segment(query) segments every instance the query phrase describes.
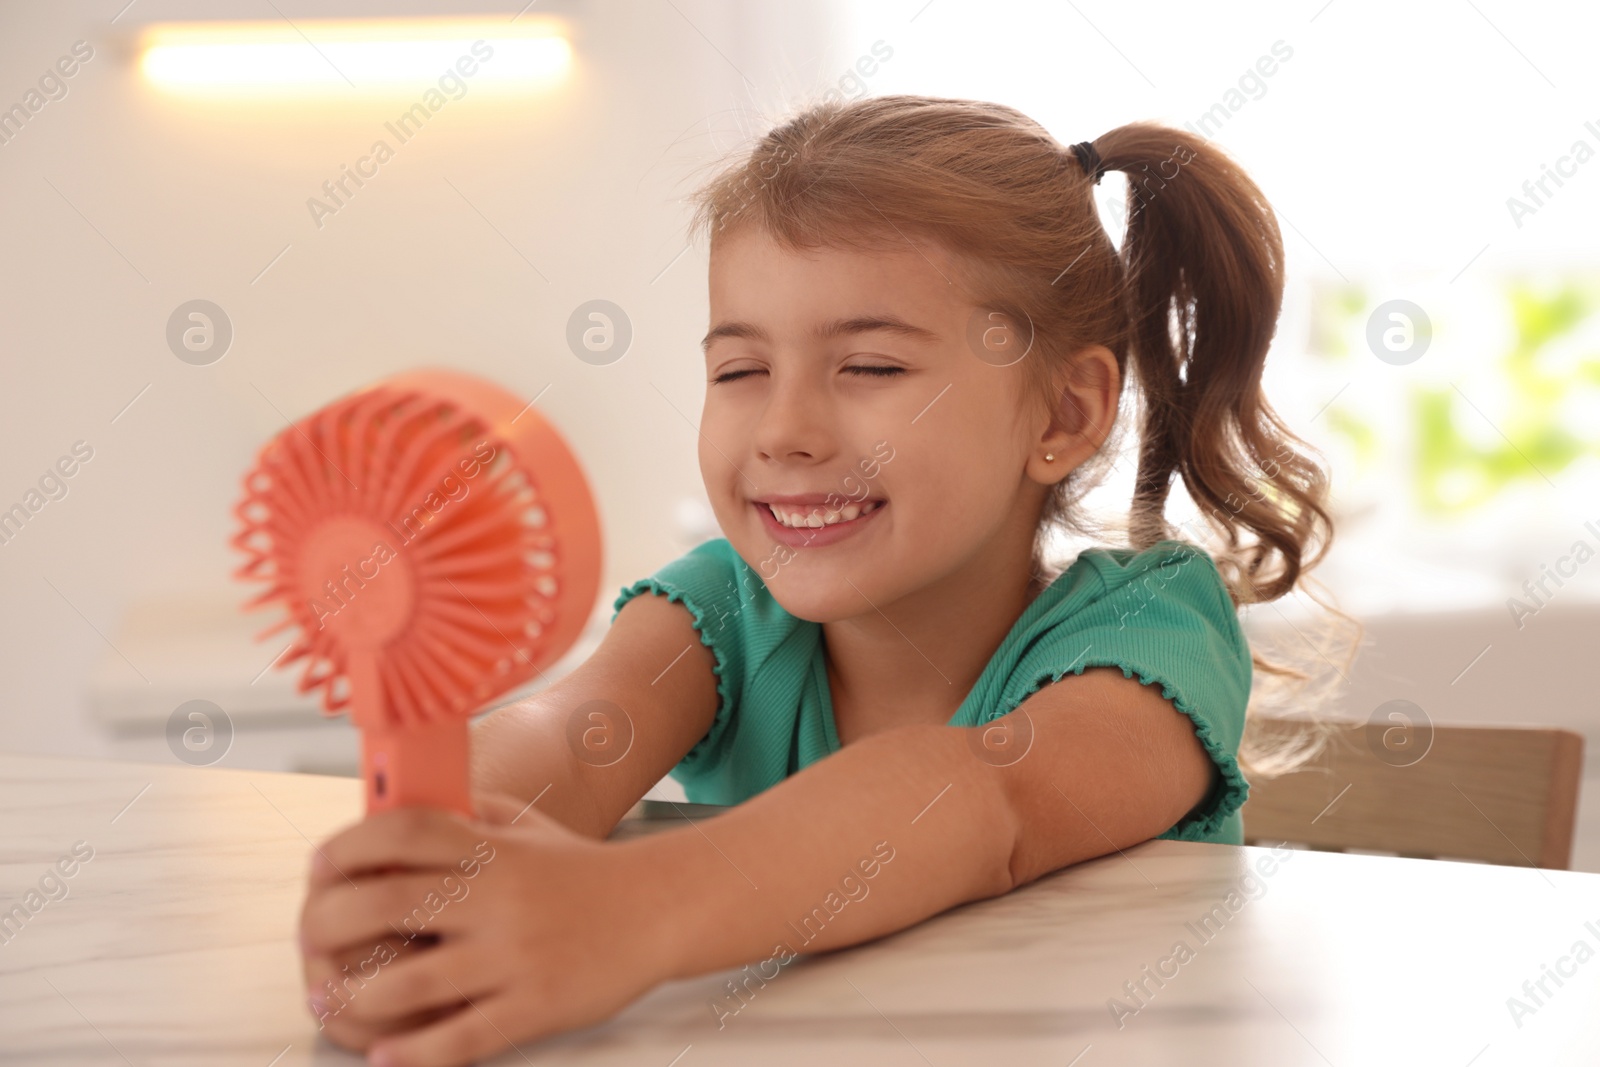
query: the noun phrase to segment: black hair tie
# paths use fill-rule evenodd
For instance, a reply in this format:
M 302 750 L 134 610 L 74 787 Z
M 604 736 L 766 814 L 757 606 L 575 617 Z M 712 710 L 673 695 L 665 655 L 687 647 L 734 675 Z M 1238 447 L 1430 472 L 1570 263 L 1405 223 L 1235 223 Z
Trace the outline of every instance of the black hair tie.
M 1086 141 L 1072 145 L 1071 149 L 1078 160 L 1086 176 L 1091 177 L 1097 186 L 1106 170 L 1098 152 L 1090 142 Z

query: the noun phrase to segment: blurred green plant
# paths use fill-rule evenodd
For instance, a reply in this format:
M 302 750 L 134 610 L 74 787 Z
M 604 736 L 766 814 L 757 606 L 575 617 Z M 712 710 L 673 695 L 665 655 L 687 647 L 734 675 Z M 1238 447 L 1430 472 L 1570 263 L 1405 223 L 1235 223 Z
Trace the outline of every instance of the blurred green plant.
M 1591 391 L 1600 402 L 1600 346 L 1558 366 L 1550 351 L 1600 312 L 1600 279 L 1570 278 L 1553 287 L 1511 278 L 1503 290 L 1515 341 L 1496 363 L 1508 393 L 1495 429 L 1496 442 L 1486 446 L 1460 428 L 1485 418 L 1455 386 L 1410 385 L 1407 412 L 1415 428 L 1415 452 L 1409 463 L 1419 510 L 1436 517 L 1454 517 L 1485 504 L 1514 483 L 1553 477 L 1581 455 L 1600 455 L 1600 424 L 1573 429 L 1563 423 L 1563 408 L 1574 402 L 1573 390 Z M 1359 286 L 1339 286 L 1322 292 L 1312 323 L 1312 348 L 1327 358 L 1344 359 L 1351 355 L 1345 338 L 1359 336 L 1369 302 Z M 1383 442 L 1378 428 L 1346 408 L 1333 406 L 1328 413 L 1331 430 L 1350 441 L 1362 470 L 1377 460 Z

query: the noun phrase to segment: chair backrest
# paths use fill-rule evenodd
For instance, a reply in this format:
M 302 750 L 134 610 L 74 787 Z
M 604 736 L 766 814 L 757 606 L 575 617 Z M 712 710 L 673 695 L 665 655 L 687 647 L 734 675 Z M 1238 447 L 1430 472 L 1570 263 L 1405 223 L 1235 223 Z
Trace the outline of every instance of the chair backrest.
M 1390 852 L 1412 857 L 1476 859 L 1493 863 L 1560 869 L 1569 868 L 1583 752 L 1583 736 L 1568 730 L 1533 726 L 1446 725 L 1394 727 L 1379 723 L 1343 722 L 1320 756 L 1295 773 L 1251 782 L 1250 795 L 1242 810 L 1246 843 L 1286 841 L 1328 851 L 1355 849 Z M 1269 736 L 1294 734 L 1309 728 L 1303 720 L 1272 718 L 1263 722 Z

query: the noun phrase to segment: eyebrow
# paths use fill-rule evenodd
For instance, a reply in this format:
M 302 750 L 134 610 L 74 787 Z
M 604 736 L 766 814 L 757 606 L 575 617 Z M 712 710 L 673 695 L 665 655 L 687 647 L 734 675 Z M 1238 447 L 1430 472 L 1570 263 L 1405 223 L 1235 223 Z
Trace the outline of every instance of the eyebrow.
M 842 336 L 875 331 L 888 332 L 923 342 L 937 342 L 941 338 L 934 332 L 891 315 L 870 315 L 830 321 L 819 327 L 813 334 L 820 340 L 827 340 Z M 702 350 L 708 350 L 713 341 L 725 338 L 740 338 L 771 343 L 770 335 L 759 326 L 748 322 L 732 321 L 719 324 L 707 333 L 702 342 Z

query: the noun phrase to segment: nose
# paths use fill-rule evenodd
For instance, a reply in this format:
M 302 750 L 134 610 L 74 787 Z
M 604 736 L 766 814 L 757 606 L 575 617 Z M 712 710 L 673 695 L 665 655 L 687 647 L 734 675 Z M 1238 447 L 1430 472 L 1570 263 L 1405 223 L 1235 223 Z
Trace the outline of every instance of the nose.
M 829 403 L 824 391 L 796 375 L 775 375 L 756 429 L 754 444 L 758 457 L 764 460 L 823 460 L 831 454 L 833 435 Z

